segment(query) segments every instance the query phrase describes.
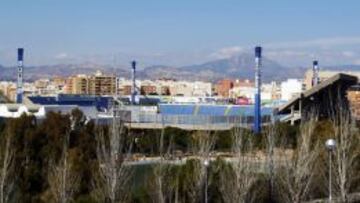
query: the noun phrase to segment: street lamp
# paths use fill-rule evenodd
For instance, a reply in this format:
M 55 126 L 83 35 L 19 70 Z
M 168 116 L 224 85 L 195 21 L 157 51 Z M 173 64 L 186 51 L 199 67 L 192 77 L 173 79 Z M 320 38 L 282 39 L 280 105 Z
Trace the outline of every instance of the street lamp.
M 331 153 L 335 150 L 336 146 L 336 141 L 333 139 L 328 139 L 325 143 L 326 148 L 328 149 L 329 155 L 329 202 L 331 203 L 332 201 L 332 191 L 331 187 L 332 187 L 331 179 L 332 173 L 331 174 L 332 158 Z
M 207 159 L 205 159 L 203 163 L 205 167 L 205 183 L 204 198 L 204 202 L 207 203 L 208 203 L 208 194 L 207 196 L 208 191 L 207 193 L 208 187 L 208 172 L 209 160 Z

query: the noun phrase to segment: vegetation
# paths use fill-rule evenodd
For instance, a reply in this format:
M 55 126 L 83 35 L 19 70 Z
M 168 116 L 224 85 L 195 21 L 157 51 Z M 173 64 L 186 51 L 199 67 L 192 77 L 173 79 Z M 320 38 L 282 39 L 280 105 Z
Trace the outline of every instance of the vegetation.
M 297 127 L 281 123 L 266 127 L 261 135 L 254 135 L 248 130 L 238 128 L 226 131 L 188 131 L 172 128 L 147 130 L 129 129 L 121 122 L 115 119 L 108 125 L 100 125 L 93 121 L 88 122 L 80 110 L 75 110 L 69 115 L 50 112 L 44 120 L 37 120 L 33 117 L 24 115 L 16 119 L 0 120 L 0 202 L 95 202 L 161 202 L 252 202 L 299 202 L 328 197 L 328 168 L 333 166 L 333 195 L 341 202 L 351 202 L 351 194 L 360 193 L 360 128 L 345 114 L 337 119 L 317 121 L 315 115 Z M 323 145 L 328 138 L 336 138 L 338 146 L 332 154 L 334 162 L 332 166 L 328 165 L 328 152 Z M 139 164 L 139 160 L 147 160 L 146 164 Z

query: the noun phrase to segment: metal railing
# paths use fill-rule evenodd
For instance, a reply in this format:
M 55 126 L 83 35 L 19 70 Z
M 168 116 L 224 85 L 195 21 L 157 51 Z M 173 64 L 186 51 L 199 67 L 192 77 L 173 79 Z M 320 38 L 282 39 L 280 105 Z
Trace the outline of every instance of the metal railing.
M 157 113 L 156 109 L 149 107 L 121 107 L 116 110 L 120 113 L 117 113 L 118 116 L 122 117 L 122 120 L 128 123 L 141 125 L 142 124 L 145 126 L 151 126 L 152 123 L 155 126 L 173 126 L 183 128 L 193 128 L 195 129 L 200 127 L 204 128 L 208 127 L 211 128 L 226 129 L 234 127 L 251 127 L 253 124 L 253 117 L 249 116 L 235 115 L 195 115 L 190 114 L 188 115 L 181 114 L 177 115 L 171 114 L 163 114 Z M 272 122 L 270 117 L 266 118 L 264 116 L 263 122 L 264 124 Z M 110 114 L 107 116 L 111 116 Z

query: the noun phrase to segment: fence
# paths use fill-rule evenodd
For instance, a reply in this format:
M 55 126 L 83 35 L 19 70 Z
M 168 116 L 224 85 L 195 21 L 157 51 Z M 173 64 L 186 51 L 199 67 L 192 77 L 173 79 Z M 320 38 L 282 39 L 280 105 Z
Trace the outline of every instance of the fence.
M 155 109 L 147 107 L 147 110 L 143 107 L 127 107 L 118 109 L 116 115 L 122 119 L 123 121 L 139 128 L 159 128 L 169 126 L 182 128 L 189 129 L 229 129 L 233 127 L 245 127 L 250 128 L 253 124 L 253 116 L 235 115 L 221 115 L 183 114 L 175 115 L 177 114 L 164 114 L 158 113 Z M 263 124 L 269 123 L 273 120 L 273 116 L 265 115 L 267 116 L 263 116 Z

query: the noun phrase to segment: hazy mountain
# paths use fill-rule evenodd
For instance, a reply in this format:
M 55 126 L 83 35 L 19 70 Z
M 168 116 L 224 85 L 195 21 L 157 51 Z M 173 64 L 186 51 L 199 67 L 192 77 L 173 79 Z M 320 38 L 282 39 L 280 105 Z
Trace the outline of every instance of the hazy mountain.
M 87 64 L 60 64 L 56 65 L 32 66 L 25 66 L 24 71 L 24 81 L 31 81 L 42 78 L 50 78 L 56 76 L 69 76 L 79 74 L 90 74 L 95 73 L 98 69 L 108 74 L 116 72 L 117 75 L 120 75 L 125 77 L 129 77 L 129 71 L 124 70 L 120 69 L 115 70 L 113 67 L 105 65 Z M 0 66 L 0 80 L 16 80 L 17 74 L 16 75 L 17 67 L 6 67 Z
M 195 80 L 195 79 L 199 80 L 203 80 L 204 78 L 199 77 L 199 75 L 193 73 L 192 71 L 186 70 L 182 68 L 167 66 L 157 65 L 159 66 L 151 66 L 146 68 L 142 71 L 139 72 L 139 78 L 150 79 L 169 78 L 173 78 L 179 80 Z
M 232 57 L 228 59 L 224 59 L 208 62 L 203 64 L 184 67 L 182 69 L 193 72 L 194 74 L 198 74 L 208 78 L 212 80 L 217 80 L 221 78 L 240 78 L 244 79 L 249 78 L 251 79 L 254 78 L 254 70 L 255 64 L 253 55 L 247 54 L 243 54 L 239 56 Z M 303 68 L 291 68 L 285 67 L 274 61 L 270 60 L 266 58 L 263 58 L 262 63 L 262 77 L 264 81 L 279 80 L 292 77 L 302 77 L 304 72 Z
M 336 66 L 328 66 L 324 67 L 324 69 L 329 70 L 345 71 L 360 71 L 360 65 L 340 65 Z
M 238 56 L 225 59 L 216 60 L 201 64 L 178 67 L 160 65 L 152 66 L 137 70 L 137 78 L 144 79 L 173 78 L 180 80 L 191 80 L 216 81 L 225 78 L 231 78 L 254 79 L 254 57 L 250 54 L 242 54 Z M 122 77 L 129 78 L 131 74 L 131 70 L 130 67 L 119 67 L 115 70 L 111 65 L 102 65 L 87 63 L 85 64 L 64 64 L 45 66 L 33 66 L 29 67 L 25 66 L 24 71 L 24 79 L 29 81 L 41 78 L 49 78 L 55 76 L 68 76 L 78 74 L 91 74 L 99 70 L 103 71 L 104 73 L 111 74 L 116 73 L 117 76 Z M 275 61 L 263 58 L 262 65 L 262 75 L 263 81 L 268 82 L 274 80 L 283 80 L 287 78 L 303 78 L 306 68 L 294 67 L 288 67 L 281 65 Z M 0 80 L 16 80 L 16 67 L 4 67 L 0 65 Z M 360 65 L 345 65 L 341 66 L 325 67 L 321 69 L 337 70 L 356 71 L 360 70 Z

